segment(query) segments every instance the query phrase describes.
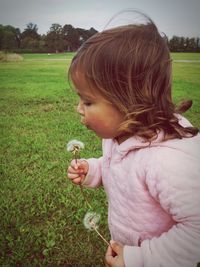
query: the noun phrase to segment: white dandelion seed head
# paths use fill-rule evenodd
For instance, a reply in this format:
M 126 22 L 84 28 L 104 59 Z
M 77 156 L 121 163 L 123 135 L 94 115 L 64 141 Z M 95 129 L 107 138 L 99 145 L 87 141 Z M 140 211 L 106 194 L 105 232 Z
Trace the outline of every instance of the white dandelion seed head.
M 79 151 L 83 149 L 84 149 L 84 143 L 80 141 L 73 139 L 75 140 L 72 140 L 67 143 L 67 151 L 70 152 Z
M 86 229 L 91 230 L 95 230 L 93 229 L 98 228 L 98 224 L 100 220 L 100 214 L 99 214 L 95 212 L 87 212 L 85 215 L 83 222 L 84 225 Z

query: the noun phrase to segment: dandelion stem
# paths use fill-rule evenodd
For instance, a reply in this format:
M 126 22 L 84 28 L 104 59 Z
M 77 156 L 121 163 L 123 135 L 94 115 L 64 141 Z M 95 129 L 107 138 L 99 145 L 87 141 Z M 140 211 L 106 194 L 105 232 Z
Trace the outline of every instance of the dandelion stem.
M 93 229 L 96 231 L 96 232 L 105 243 L 109 246 L 110 246 L 109 242 L 104 238 L 96 228 Z
M 84 144 L 82 142 L 75 140 L 71 140 L 67 145 L 67 150 L 71 152 L 73 154 L 76 165 L 78 164 L 79 151 L 84 148 Z M 92 229 L 94 229 L 98 236 L 109 246 L 112 246 L 109 243 L 102 235 L 97 229 L 97 226 L 95 222 L 91 220 L 89 223 L 90 224 Z M 81 192 L 81 193 L 83 197 L 85 202 L 89 208 L 90 209 L 92 209 L 92 207 L 89 202 L 84 192 L 83 187 L 81 182 L 81 180 L 79 184 Z
M 81 181 L 79 185 L 80 187 L 81 193 L 85 201 L 85 202 L 90 209 L 92 209 L 92 206 L 90 205 L 88 200 L 85 194 L 84 193 L 83 187 L 81 183 Z
M 83 187 L 81 183 L 81 181 L 79 184 L 81 192 L 82 195 L 87 205 L 90 209 L 92 209 L 91 205 L 90 205 L 88 200 L 85 194 L 84 193 Z M 77 165 L 78 160 L 78 156 L 77 158 L 78 155 L 77 154 L 78 152 L 76 148 L 74 151 L 74 156 L 75 162 Z
M 92 227 L 103 241 L 109 246 L 110 246 L 109 242 L 107 241 L 97 229 L 96 224 L 95 226 L 94 222 L 90 222 L 92 226 Z

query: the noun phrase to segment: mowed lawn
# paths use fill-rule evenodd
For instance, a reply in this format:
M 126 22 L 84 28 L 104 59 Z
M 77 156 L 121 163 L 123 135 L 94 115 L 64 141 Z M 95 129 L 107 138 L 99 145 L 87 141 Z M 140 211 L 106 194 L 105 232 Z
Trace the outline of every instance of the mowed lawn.
M 99 157 L 101 153 L 101 140 L 81 125 L 76 110 L 78 99 L 69 85 L 67 79 L 67 70 L 73 54 L 68 54 L 42 54 L 24 55 L 24 61 L 18 62 L 0 63 L 0 110 L 1 148 L 0 155 L 1 159 L 0 198 L 0 266 L 9 267 L 13 266 L 78 267 L 104 267 L 104 254 L 106 250 L 106 246 L 96 234 L 85 229 L 82 222 L 84 216 L 88 209 L 84 202 L 79 188 L 66 179 L 66 169 L 72 156 L 66 151 L 66 143 L 73 138 L 85 142 L 85 150 L 81 152 L 81 157 Z M 184 115 L 200 129 L 200 54 L 172 54 L 173 61 L 173 97 L 176 103 L 184 99 L 193 99 L 193 107 Z M 84 189 L 87 196 L 94 210 L 101 214 L 99 230 L 109 241 L 110 237 L 107 224 L 107 204 L 104 190 L 101 188 L 97 190 Z M 193 61 L 187 62 L 175 61 L 180 59 Z

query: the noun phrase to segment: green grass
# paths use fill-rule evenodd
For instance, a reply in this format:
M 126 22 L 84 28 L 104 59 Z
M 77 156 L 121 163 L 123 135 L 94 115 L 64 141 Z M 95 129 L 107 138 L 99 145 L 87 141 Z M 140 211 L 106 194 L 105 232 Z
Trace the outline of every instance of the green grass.
M 200 53 L 171 53 L 172 59 L 175 60 L 200 60 Z
M 73 54 L 55 54 L 49 56 L 45 54 L 25 54 L 23 62 L 0 63 L 0 115 L 1 143 L 0 218 L 0 266 L 8 267 L 15 266 L 89 267 L 104 266 L 103 261 L 106 247 L 94 232 L 88 232 L 81 223 L 87 208 L 83 202 L 79 187 L 73 185 L 66 178 L 66 169 L 72 157 L 66 151 L 66 143 L 71 139 L 75 138 L 84 142 L 86 147 L 80 156 L 85 157 L 97 157 L 101 155 L 101 141 L 91 132 L 86 130 L 79 122 L 79 118 L 75 111 L 77 97 L 70 88 L 67 81 L 67 70 L 70 60 L 62 60 L 72 58 Z M 194 100 L 193 108 L 185 114 L 196 126 L 200 127 L 200 80 L 199 76 L 200 70 L 200 63 L 179 63 L 173 62 L 174 82 L 174 91 L 173 95 L 176 102 L 189 97 Z M 107 205 L 103 189 L 94 190 L 84 189 L 95 210 L 101 214 L 100 230 L 109 241 L 109 232 L 107 226 Z
M 33 54 L 23 54 L 24 59 L 27 60 L 46 60 L 46 59 L 50 60 L 54 59 L 53 60 L 57 59 L 56 60 L 60 59 L 59 60 L 63 59 L 61 60 L 68 59 L 72 59 L 72 58 L 74 54 L 75 53 L 72 52 L 68 53 L 60 53 L 54 54 L 56 53 L 52 54 L 47 53 Z
M 200 62 L 174 62 L 173 65 L 173 93 L 174 103 L 178 103 L 182 100 L 187 99 L 191 99 L 193 100 L 193 104 L 191 108 L 183 115 L 185 116 L 196 126 L 200 129 Z

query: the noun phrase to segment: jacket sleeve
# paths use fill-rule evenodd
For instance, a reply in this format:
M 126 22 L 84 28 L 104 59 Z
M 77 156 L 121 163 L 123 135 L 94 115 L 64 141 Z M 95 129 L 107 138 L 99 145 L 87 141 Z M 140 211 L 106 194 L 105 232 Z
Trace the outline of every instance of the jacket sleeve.
M 89 169 L 86 177 L 83 183 L 83 186 L 90 187 L 94 187 L 92 188 L 98 187 L 102 185 L 102 163 L 103 157 L 99 157 L 101 158 L 92 158 L 85 160 L 87 161 L 89 165 Z
M 175 223 L 169 231 L 162 234 L 158 237 L 143 241 L 140 247 L 133 247 L 125 246 L 124 251 L 125 267 L 170 267 L 196 267 L 200 259 L 200 178 L 199 157 L 190 158 L 190 155 L 185 155 L 180 151 L 173 150 L 173 156 L 170 149 L 165 149 L 164 155 L 160 155 L 153 159 L 156 164 L 154 164 L 154 168 L 151 168 L 146 175 L 146 183 L 150 194 L 173 219 Z

